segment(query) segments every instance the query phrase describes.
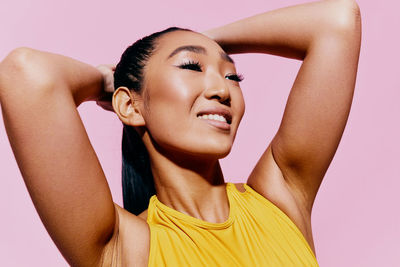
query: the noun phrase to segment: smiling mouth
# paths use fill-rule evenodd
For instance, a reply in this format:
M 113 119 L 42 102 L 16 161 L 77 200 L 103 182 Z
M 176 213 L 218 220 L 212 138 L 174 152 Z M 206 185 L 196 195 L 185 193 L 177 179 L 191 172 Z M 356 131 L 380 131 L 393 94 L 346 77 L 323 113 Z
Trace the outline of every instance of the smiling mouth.
M 231 122 L 227 120 L 228 119 L 223 116 L 218 114 L 206 114 L 202 115 L 198 115 L 198 118 L 206 120 L 212 120 L 225 123 L 230 124 L 231 124 Z
M 197 115 L 198 118 L 206 120 L 211 120 L 213 121 L 225 123 L 230 125 L 232 122 L 232 116 L 227 112 L 220 112 L 210 113 L 202 112 Z

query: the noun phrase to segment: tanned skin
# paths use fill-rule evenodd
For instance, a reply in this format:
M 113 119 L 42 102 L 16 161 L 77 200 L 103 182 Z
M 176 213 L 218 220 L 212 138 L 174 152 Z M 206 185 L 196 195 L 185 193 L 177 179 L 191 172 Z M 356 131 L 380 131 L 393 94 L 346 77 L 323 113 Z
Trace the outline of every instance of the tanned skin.
M 112 108 L 123 123 L 133 126 L 140 132 L 150 155 L 157 196 L 162 203 L 190 216 L 210 222 L 223 222 L 228 218 L 229 208 L 224 179 L 218 160 L 230 152 L 244 109 L 244 103 L 239 84 L 231 75 L 236 73 L 235 67 L 223 53 L 265 53 L 302 60 L 302 65 L 290 93 L 279 129 L 248 178 L 247 184 L 275 204 L 294 221 L 314 251 L 311 227 L 311 210 L 319 187 L 339 144 L 349 115 L 355 84 L 361 38 L 361 23 L 358 5 L 352 0 L 325 0 L 281 9 L 264 13 L 207 31 L 203 34 L 181 31 L 169 33 L 159 39 L 159 47 L 146 66 L 145 81 L 142 95 L 122 87 L 117 89 L 112 98 Z M 114 204 L 104 173 L 89 140 L 76 108 L 84 101 L 98 101 L 105 96 L 104 80 L 112 73 L 112 66 L 108 72 L 67 57 L 27 48 L 20 48 L 11 52 L 0 64 L 0 101 L 6 130 L 17 162 L 34 204 L 45 227 L 68 263 L 73 266 L 110 266 L 114 248 L 119 247 L 122 252 L 120 262 L 114 262 L 115 266 L 147 266 L 149 253 L 149 228 L 146 222 L 146 211 L 137 217 Z M 222 130 L 197 117 L 199 112 L 210 107 L 228 110 L 233 118 L 228 130 Z M 183 44 L 202 47 L 202 53 L 184 50 L 170 57 L 171 53 Z M 179 65 L 189 60 L 201 62 L 201 69 L 185 69 Z M 99 101 L 104 108 L 108 105 Z

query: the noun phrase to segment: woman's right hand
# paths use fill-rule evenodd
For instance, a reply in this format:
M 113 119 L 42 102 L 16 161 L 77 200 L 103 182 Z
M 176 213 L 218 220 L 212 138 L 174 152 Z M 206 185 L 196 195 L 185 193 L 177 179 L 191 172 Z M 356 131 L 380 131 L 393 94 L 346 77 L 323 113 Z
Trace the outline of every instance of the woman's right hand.
M 108 111 L 110 111 L 114 112 L 114 110 L 112 106 L 112 98 L 114 91 L 114 77 L 113 77 L 115 69 L 115 65 L 111 64 L 103 64 L 96 67 L 100 71 L 103 76 L 103 91 L 96 101 L 96 104 Z

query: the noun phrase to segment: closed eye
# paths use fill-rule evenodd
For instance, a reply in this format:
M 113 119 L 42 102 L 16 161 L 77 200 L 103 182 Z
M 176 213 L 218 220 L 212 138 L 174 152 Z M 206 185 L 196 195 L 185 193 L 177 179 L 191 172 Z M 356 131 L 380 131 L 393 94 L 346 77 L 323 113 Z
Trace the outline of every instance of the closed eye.
M 242 80 L 244 79 L 243 75 L 239 74 L 229 74 L 224 77 L 227 79 L 232 80 L 238 82 L 244 81 Z
M 180 64 L 182 65 L 177 66 L 182 69 L 186 69 L 190 70 L 197 71 L 201 72 L 202 71 L 202 67 L 200 63 L 199 62 L 190 60 L 190 61 Z

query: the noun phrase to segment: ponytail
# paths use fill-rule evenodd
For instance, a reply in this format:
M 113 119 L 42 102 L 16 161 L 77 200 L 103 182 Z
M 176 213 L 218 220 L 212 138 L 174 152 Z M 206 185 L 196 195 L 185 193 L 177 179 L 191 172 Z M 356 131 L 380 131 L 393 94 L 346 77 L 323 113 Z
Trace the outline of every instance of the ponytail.
M 156 194 L 153 177 L 151 171 L 150 162 L 147 150 L 139 135 L 133 127 L 126 125 L 123 126 L 122 149 L 122 183 L 124 208 L 134 214 L 138 215 L 147 209 L 150 197 L 155 194 Z

